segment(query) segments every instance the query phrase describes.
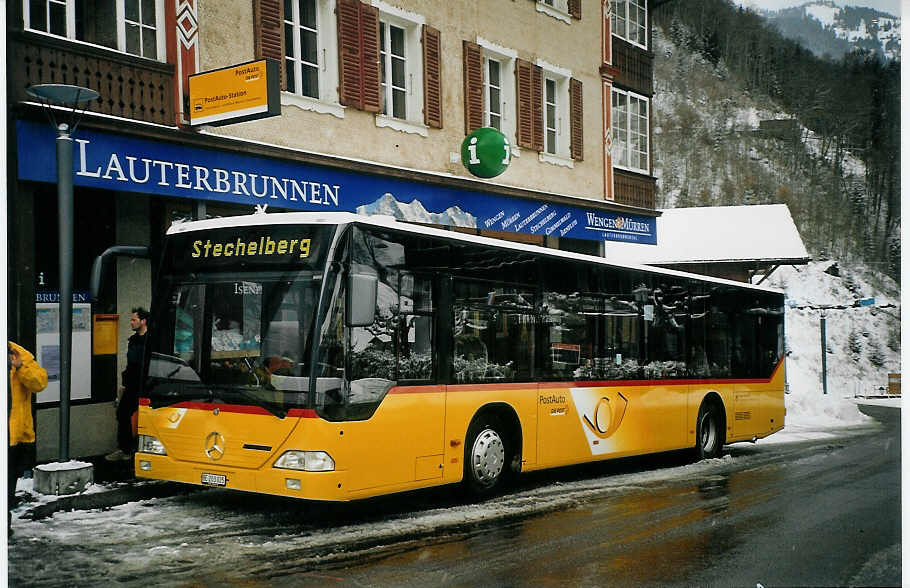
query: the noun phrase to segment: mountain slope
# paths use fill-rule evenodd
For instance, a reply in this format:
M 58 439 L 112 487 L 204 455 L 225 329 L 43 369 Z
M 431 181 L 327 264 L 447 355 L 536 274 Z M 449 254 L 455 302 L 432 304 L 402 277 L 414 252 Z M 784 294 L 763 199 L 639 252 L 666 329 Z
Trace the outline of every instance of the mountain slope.
M 869 50 L 884 59 L 901 60 L 901 18 L 869 7 L 847 6 L 841 7 L 830 1 L 822 0 L 776 11 L 764 10 L 748 4 L 750 8 L 763 16 L 786 37 L 798 41 L 818 56 L 827 56 L 835 60 L 856 49 Z
M 731 54 L 731 47 L 718 44 L 717 29 L 695 30 L 670 13 L 657 20 L 653 35 L 655 95 L 652 101 L 654 170 L 658 180 L 658 208 L 784 203 L 788 205 L 810 255 L 867 263 L 886 273 L 899 277 L 900 242 L 899 188 L 883 188 L 849 144 L 849 125 L 864 124 L 849 114 L 848 104 L 834 100 L 828 89 L 817 83 L 819 109 L 813 110 L 812 98 L 799 105 L 800 115 L 786 111 L 764 93 L 764 88 L 774 89 L 773 76 L 781 80 L 797 75 L 820 78 L 834 74 L 827 71 L 813 74 L 811 68 L 796 71 L 783 64 L 769 71 L 761 88 L 747 87 L 740 72 L 730 69 L 722 55 Z M 871 149 L 855 151 L 884 168 Z M 813 120 L 819 129 L 809 129 L 797 117 Z M 900 165 L 892 150 L 887 151 L 889 165 Z M 883 128 L 899 133 L 897 124 L 886 122 Z M 783 52 L 764 40 L 770 54 Z M 824 118 L 811 113 L 825 112 Z M 756 65 L 766 65 L 758 57 Z

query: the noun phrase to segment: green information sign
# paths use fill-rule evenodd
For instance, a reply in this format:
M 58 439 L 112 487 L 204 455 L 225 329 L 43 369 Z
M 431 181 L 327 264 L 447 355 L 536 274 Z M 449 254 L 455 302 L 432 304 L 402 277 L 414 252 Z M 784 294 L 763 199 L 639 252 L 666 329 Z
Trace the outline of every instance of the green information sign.
M 509 141 L 503 133 L 491 127 L 482 127 L 467 135 L 461 146 L 461 156 L 463 164 L 471 174 L 483 178 L 490 178 L 498 176 L 506 170 L 511 160 L 511 150 Z

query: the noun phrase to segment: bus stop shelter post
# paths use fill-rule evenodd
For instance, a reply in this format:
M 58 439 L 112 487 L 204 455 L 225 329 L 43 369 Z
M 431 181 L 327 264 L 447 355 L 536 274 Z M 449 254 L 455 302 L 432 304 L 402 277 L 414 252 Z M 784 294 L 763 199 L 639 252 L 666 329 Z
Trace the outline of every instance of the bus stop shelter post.
M 823 308 L 820 313 L 820 325 L 821 347 L 821 357 L 822 379 L 823 394 L 827 396 L 827 381 L 826 358 L 827 353 L 826 334 L 826 312 Z

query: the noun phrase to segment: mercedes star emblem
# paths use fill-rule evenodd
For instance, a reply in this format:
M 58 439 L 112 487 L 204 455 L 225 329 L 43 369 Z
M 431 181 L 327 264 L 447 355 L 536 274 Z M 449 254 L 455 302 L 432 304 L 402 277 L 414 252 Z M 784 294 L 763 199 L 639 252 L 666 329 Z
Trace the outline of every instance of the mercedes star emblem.
M 205 453 L 212 461 L 216 461 L 222 458 L 225 452 L 225 439 L 219 432 L 212 432 L 205 438 L 204 449 Z

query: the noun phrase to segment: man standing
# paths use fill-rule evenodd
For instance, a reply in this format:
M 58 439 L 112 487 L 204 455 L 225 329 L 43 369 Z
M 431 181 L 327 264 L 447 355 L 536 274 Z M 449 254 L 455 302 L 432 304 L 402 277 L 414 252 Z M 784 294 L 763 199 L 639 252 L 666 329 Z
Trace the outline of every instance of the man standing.
M 18 478 L 26 468 L 26 464 L 31 460 L 31 447 L 35 442 L 35 436 L 32 412 L 32 395 L 38 393 L 46 387 L 48 380 L 47 372 L 35 360 L 32 354 L 20 346 L 12 342 L 8 342 L 9 387 L 8 392 L 9 407 L 8 422 L 9 441 L 8 454 L 8 509 L 12 509 L 16 503 L 15 491 Z
M 141 307 L 132 308 L 130 320 L 130 327 L 135 333 L 128 339 L 127 360 L 126 368 L 122 373 L 122 381 L 120 398 L 116 411 L 118 427 L 117 435 L 118 449 L 106 456 L 107 461 L 131 460 L 134 450 L 134 442 L 132 422 L 132 414 L 138 410 L 139 389 L 141 382 L 141 375 L 144 351 L 148 330 L 147 322 L 149 317 L 148 311 Z

